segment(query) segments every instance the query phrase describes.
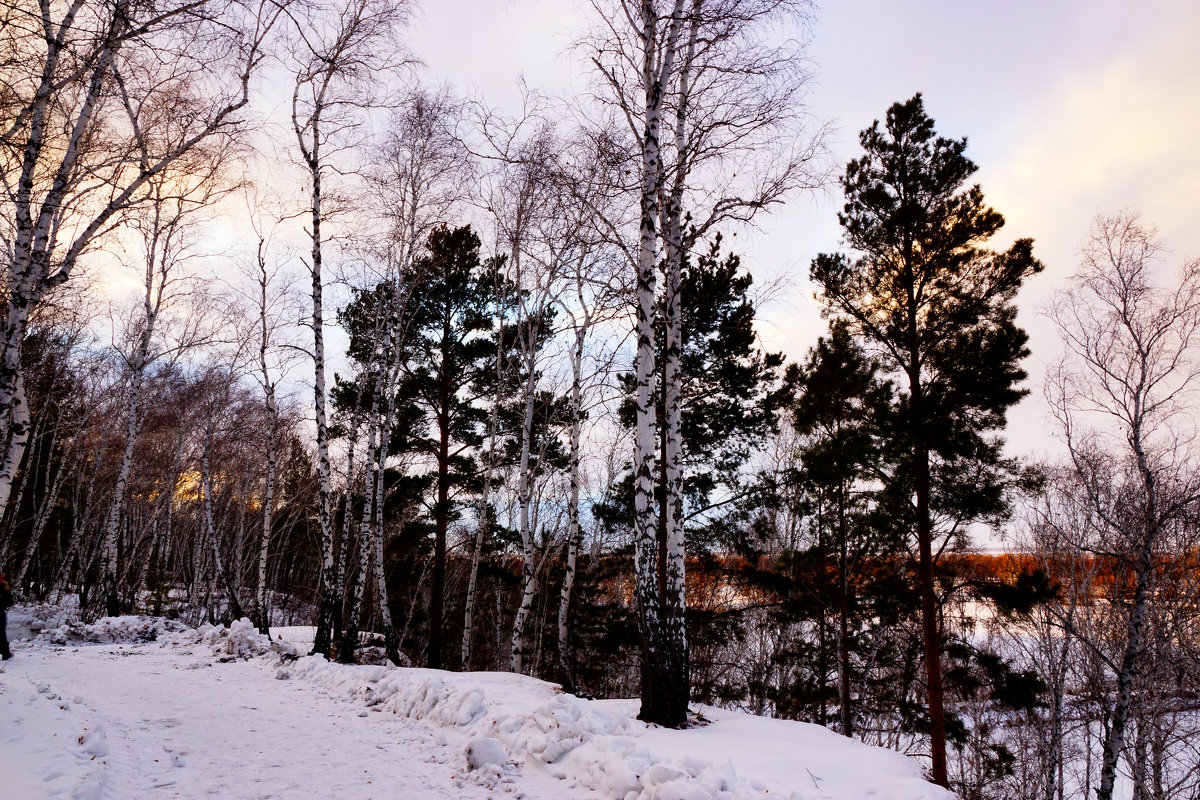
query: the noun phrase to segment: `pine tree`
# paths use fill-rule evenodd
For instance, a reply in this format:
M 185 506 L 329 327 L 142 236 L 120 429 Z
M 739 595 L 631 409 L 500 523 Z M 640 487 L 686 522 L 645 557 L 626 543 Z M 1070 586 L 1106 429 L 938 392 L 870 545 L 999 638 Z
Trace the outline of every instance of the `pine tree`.
M 947 786 L 946 726 L 934 550 L 935 520 L 950 515 L 960 523 L 1003 511 L 1005 469 L 996 432 L 1004 426 L 1006 411 L 1023 396 L 1017 385 L 1025 376 L 1018 363 L 1027 354 L 1026 335 L 1016 324 L 1014 298 L 1023 281 L 1043 268 L 1032 254 L 1032 240 L 1020 239 L 1002 253 L 985 248 L 1004 223 L 1003 216 L 986 205 L 980 187 L 966 184 L 978 167 L 964 155 L 967 140 L 937 137 L 919 94 L 889 108 L 884 126 L 877 121 L 859 135 L 865 154 L 849 163 L 842 181 L 847 203 L 839 217 L 851 254 L 820 255 L 812 262 L 811 277 L 820 285 L 822 302 L 876 348 L 885 365 L 900 377 L 903 391 L 897 409 L 904 422 L 898 431 L 908 456 L 896 483 L 911 512 L 918 554 L 917 581 L 920 593 L 933 781 Z
M 809 555 L 816 560 L 817 581 L 804 583 L 809 593 L 816 589 L 822 634 L 828 617 L 835 618 L 840 729 L 847 737 L 853 734 L 852 653 L 857 647 L 854 637 L 874 594 L 869 577 L 859 573 L 860 568 L 896 555 L 900 549 L 889 526 L 878 524 L 876 493 L 886 456 L 885 438 L 889 433 L 894 387 L 880 376 L 880 365 L 861 351 L 844 323 L 835 320 L 830 332 L 813 347 L 797 378 L 798 392 L 791 416 L 795 429 L 803 438 L 799 451 L 801 493 L 807 500 L 818 537 Z M 820 682 L 825 682 L 825 635 L 819 637 Z M 822 704 L 827 692 L 818 691 Z
M 428 667 L 442 668 L 447 534 L 459 490 L 472 488 L 480 475 L 473 455 L 483 442 L 483 428 L 488 414 L 481 400 L 488 395 L 495 351 L 492 330 L 494 288 L 488 270 L 496 267 L 481 263 L 479 239 L 468 226 L 456 228 L 439 227 L 429 235 L 425 256 L 414 265 L 413 296 L 408 304 L 412 319 L 408 322 L 410 354 L 402 393 L 425 413 L 429 433 L 414 440 L 413 447 L 430 455 L 435 465 L 433 483 L 434 548 L 430 590 Z

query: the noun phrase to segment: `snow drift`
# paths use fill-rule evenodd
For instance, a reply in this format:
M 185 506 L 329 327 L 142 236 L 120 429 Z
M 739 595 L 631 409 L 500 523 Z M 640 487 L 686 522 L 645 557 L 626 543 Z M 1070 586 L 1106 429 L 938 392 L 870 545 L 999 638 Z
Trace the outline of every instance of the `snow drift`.
M 920 765 L 903 755 L 850 740 L 816 725 L 768 719 L 711 707 L 699 707 L 708 723 L 682 732 L 649 726 L 636 719 L 636 700 L 587 701 L 562 692 L 557 685 L 510 673 L 454 673 L 422 669 L 336 665 L 319 656 L 308 656 L 287 667 L 288 675 L 348 701 L 466 734 L 468 761 L 474 766 L 496 765 L 506 760 L 546 771 L 568 783 L 621 800 L 845 800 L 875 797 L 893 800 L 949 800 L 953 795 L 922 780 Z
M 96 643 L 119 643 L 168 648 L 200 658 L 191 667 L 238 660 L 262 666 L 262 680 L 292 680 L 360 709 L 358 717 L 374 711 L 408 719 L 431 732 L 428 749 L 450 757 L 471 780 L 486 786 L 558 779 L 564 783 L 560 797 L 605 797 L 619 800 L 851 800 L 882 798 L 889 800 L 952 800 L 952 794 L 922 780 L 920 764 L 900 754 L 862 744 L 815 725 L 763 718 L 707 706 L 696 707 L 703 724 L 681 731 L 663 729 L 637 721 L 637 700 L 583 700 L 550 683 L 511 673 L 453 673 L 426 669 L 332 664 L 321 656 L 300 656 L 300 645 L 311 630 L 283 629 L 290 642 L 260 635 L 249 621 L 195 628 L 153 617 L 103 618 L 89 625 L 57 617 L 46 608 L 20 617 L 30 646 Z M 31 691 L 6 695 L 9 703 L 38 708 L 49 738 L 70 751 L 51 760 L 78 767 L 49 780 L 50 797 L 94 798 L 103 784 L 104 731 L 71 718 L 65 700 L 57 710 L 47 705 L 60 700 Z

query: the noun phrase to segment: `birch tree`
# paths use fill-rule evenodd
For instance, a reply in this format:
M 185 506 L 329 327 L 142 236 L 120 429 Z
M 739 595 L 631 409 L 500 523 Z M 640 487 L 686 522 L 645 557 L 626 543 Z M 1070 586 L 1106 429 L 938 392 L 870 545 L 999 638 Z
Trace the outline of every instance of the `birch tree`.
M 70 278 L 82 256 L 130 210 L 149 200 L 148 184 L 206 140 L 233 138 L 244 123 L 252 79 L 265 59 L 267 39 L 288 3 L 276 2 L 181 2 L 147 5 L 121 0 L 82 0 L 67 5 L 19 1 L 6 9 L 4 40 L 14 53 L 4 64 L 5 107 L 0 126 L 0 186 L 2 190 L 6 304 L 0 338 L 0 445 L 5 449 L 0 468 L 0 508 L 6 507 L 29 434 L 29 418 L 20 363 L 31 310 Z
M 669 3 L 627 0 L 593 3 L 603 23 L 586 45 L 598 73 L 603 96 L 626 126 L 635 175 L 626 190 L 637 199 L 638 235 L 623 247 L 636 275 L 636 422 L 633 467 L 635 482 L 635 582 L 643 644 L 641 719 L 675 727 L 685 726 L 689 683 L 685 615 L 678 351 L 682 327 L 679 297 L 683 259 L 690 240 L 718 224 L 748 220 L 798 186 L 811 185 L 822 177 L 811 169 L 820 144 L 799 122 L 805 79 L 796 48 L 765 45 L 771 26 L 796 19 L 807 5 L 789 0 L 675 0 Z M 666 344 L 661 374 L 667 401 L 663 430 L 666 494 L 661 500 L 666 529 L 660 532 L 654 497 L 656 423 L 653 396 L 660 369 L 654 351 L 656 313 L 661 315 Z M 656 268 L 664 264 L 664 298 L 657 310 Z M 801 137 L 786 136 L 788 130 L 803 130 Z M 608 221 L 615 234 L 621 226 L 616 220 Z
M 1101 657 L 1115 686 L 1104 737 L 1098 799 L 1112 799 L 1134 703 L 1135 679 L 1146 666 L 1148 629 L 1157 600 L 1153 587 L 1170 553 L 1179 552 L 1171 542 L 1193 523 L 1200 506 L 1200 471 L 1195 470 L 1195 405 L 1200 384 L 1200 260 L 1184 264 L 1172 286 L 1159 283 L 1157 272 L 1162 248 L 1153 231 L 1131 213 L 1097 218 L 1071 286 L 1057 296 L 1050 310 L 1067 353 L 1047 384 L 1047 397 L 1066 444 L 1074 471 L 1087 499 L 1092 523 L 1076 546 L 1127 567 L 1129 594 L 1112 598 L 1121 604 L 1120 652 L 1115 659 Z
M 260 539 L 257 547 L 255 594 L 250 617 L 261 634 L 268 634 L 270 616 L 267 591 L 268 566 L 277 492 L 276 479 L 281 421 L 277 393 L 280 380 L 284 378 L 293 360 L 286 329 L 285 316 L 296 309 L 289 277 L 273 259 L 272 227 L 251 209 L 251 217 L 256 239 L 254 257 L 247 270 L 250 287 L 246 299 L 254 311 L 252 319 L 253 331 L 248 333 L 255 356 L 255 363 L 251 372 L 262 393 L 266 424 L 263 452 L 263 486 Z M 250 200 L 257 205 L 257 198 L 252 196 Z
M 326 235 L 321 228 L 330 215 L 324 184 L 325 174 L 334 173 L 336 159 L 354 142 L 356 129 L 364 123 L 367 110 L 381 105 L 380 82 L 404 60 L 396 46 L 400 26 L 406 22 L 408 8 L 404 0 L 355 0 L 337 9 L 321 9 L 298 25 L 302 55 L 296 72 L 292 101 L 292 125 L 309 184 L 309 230 L 311 249 L 308 266 L 312 280 L 312 312 L 314 387 L 318 477 L 318 513 L 322 550 L 318 621 L 313 652 L 328 655 L 332 641 L 340 632 L 340 586 L 337 582 L 333 524 L 330 506 L 331 483 L 326 398 L 324 324 L 324 263 Z
M 198 257 L 196 242 L 201 220 L 197 219 L 228 191 L 221 174 L 226 167 L 227 152 L 204 153 L 203 148 L 195 148 L 187 159 L 178 159 L 175 164 L 183 168 L 182 174 L 168 168 L 146 183 L 149 196 L 142 214 L 129 220 L 140 241 L 134 256 L 141 261 L 142 280 L 141 315 L 130 333 L 132 341 L 124 360 L 128 376 L 124 446 L 104 532 L 103 565 L 107 612 L 112 617 L 122 612 L 117 583 L 120 527 L 125 510 L 125 494 L 143 421 L 142 388 L 148 372 L 160 358 L 173 363 L 205 340 L 208 322 L 202 293 L 194 292 L 188 282 L 196 277 L 186 274 L 189 261 Z M 163 317 L 172 307 L 189 300 L 196 301 L 189 317 L 175 320 L 174 330 L 163 332 Z

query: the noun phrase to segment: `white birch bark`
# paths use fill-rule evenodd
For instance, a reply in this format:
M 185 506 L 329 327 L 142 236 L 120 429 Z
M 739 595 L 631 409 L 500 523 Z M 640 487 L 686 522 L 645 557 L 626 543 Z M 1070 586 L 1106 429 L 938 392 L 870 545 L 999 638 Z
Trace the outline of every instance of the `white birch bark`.
M 560 671 L 565 687 L 569 689 L 573 687 L 573 681 L 571 677 L 568 621 L 577 565 L 578 552 L 582 538 L 582 528 L 580 522 L 580 498 L 581 462 L 580 445 L 582 414 L 582 374 L 588 318 L 588 312 L 584 309 L 580 312 L 584 318 L 582 324 L 576 324 L 575 345 L 572 352 L 571 421 L 569 445 L 569 460 L 568 529 L 564 576 L 561 589 L 557 620 L 558 652 Z M 578 294 L 582 306 L 584 299 L 580 290 Z
M 276 462 L 276 439 L 278 428 L 278 411 L 275 403 L 274 386 L 266 366 L 265 345 L 261 353 L 261 361 L 265 390 L 265 403 L 268 426 L 266 436 L 265 458 L 266 464 L 264 487 L 261 536 L 258 550 L 256 592 L 253 616 L 258 632 L 269 635 L 269 612 L 267 600 L 267 571 L 273 520 Z M 264 322 L 264 344 L 266 335 Z
M 326 405 L 326 380 L 323 303 L 322 179 L 323 165 L 321 151 L 322 140 L 321 119 L 332 68 L 331 64 L 314 100 L 311 115 L 302 122 L 299 117 L 301 81 L 297 81 L 293 99 L 293 124 L 303 158 L 309 171 L 310 187 L 310 231 L 311 243 L 310 260 L 314 382 L 313 386 L 316 433 L 318 485 L 318 513 L 321 547 L 321 562 L 319 596 L 319 613 L 313 652 L 328 656 L 338 623 L 341 589 L 337 580 L 333 531 L 330 509 L 330 467 Z
M 665 515 L 664 614 L 664 634 L 672 653 L 673 669 L 684 672 L 676 678 L 685 685 L 689 685 L 686 621 L 682 467 L 681 388 L 682 313 L 681 308 L 682 267 L 686 254 L 683 226 L 683 192 L 690 154 L 688 123 L 691 72 L 699 29 L 702 0 L 693 0 L 687 40 L 679 68 L 675 107 L 675 156 L 674 175 L 665 210 L 664 238 L 666 275 L 664 298 L 664 351 L 663 386 L 665 430 L 660 433 L 665 439 L 664 491 Z
M 382 403 L 384 407 L 380 437 L 374 452 L 374 518 L 370 540 L 373 573 L 376 581 L 376 598 L 384 631 L 386 656 L 392 663 L 400 665 L 399 642 L 392 615 L 386 578 L 384 552 L 384 528 L 386 468 L 396 412 L 395 394 L 401 368 L 401 340 L 404 332 L 397 329 L 402 317 L 401 308 L 391 308 L 389 312 L 381 372 L 385 377 L 381 391 L 385 393 Z M 405 278 L 402 270 L 397 279 L 397 302 L 402 302 L 405 297 Z
M 373 563 L 372 533 L 374 524 L 376 485 L 379 478 L 377 444 L 378 404 L 377 391 L 371 415 L 368 420 L 367 463 L 368 472 L 364 489 L 362 509 L 357 539 L 357 552 L 349 615 L 340 642 L 339 661 L 343 663 L 353 663 L 357 646 L 367 578 Z M 343 542 L 343 548 L 348 547 L 349 542 Z
M 525 382 L 518 481 L 519 530 L 522 546 L 522 596 L 515 616 L 511 649 L 510 666 L 513 672 L 521 673 L 525 671 L 526 625 L 533 602 L 536 582 L 535 545 L 531 521 L 532 480 L 530 463 L 534 405 L 536 396 L 536 373 L 531 363 L 532 359 L 527 355 L 527 373 Z M 527 349 L 536 346 L 531 340 L 523 343 Z M 526 320 L 526 325 L 533 324 Z
M 665 639 L 663 612 L 657 577 L 658 543 L 658 518 L 654 506 L 656 423 L 654 382 L 656 374 L 655 332 L 656 266 L 659 250 L 657 222 L 664 174 L 659 140 L 664 108 L 665 85 L 674 67 L 683 16 L 683 0 L 676 0 L 664 39 L 659 38 L 660 21 L 650 3 L 643 3 L 640 20 L 641 78 L 643 95 L 640 138 L 640 219 L 636 290 L 636 413 L 633 468 L 635 481 L 634 512 L 635 584 L 643 642 L 642 693 L 641 717 L 670 724 L 683 724 L 666 713 L 670 653 Z

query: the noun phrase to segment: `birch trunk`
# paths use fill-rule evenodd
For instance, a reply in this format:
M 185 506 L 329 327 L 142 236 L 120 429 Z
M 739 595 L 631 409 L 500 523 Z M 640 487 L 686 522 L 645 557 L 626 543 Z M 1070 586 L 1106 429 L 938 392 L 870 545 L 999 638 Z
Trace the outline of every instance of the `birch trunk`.
M 1127 640 L 1122 659 L 1117 675 L 1117 692 L 1109 726 L 1105 732 L 1100 781 L 1097 791 L 1097 800 L 1112 800 L 1117 774 L 1117 769 L 1125 741 L 1126 731 L 1133 699 L 1133 683 L 1139 664 L 1143 643 L 1143 633 L 1149 598 L 1149 580 L 1153 570 L 1152 553 L 1148 545 L 1139 555 L 1137 582 L 1126 633 Z M 1146 536 L 1147 544 L 1152 540 L 1152 536 Z
M 369 569 L 373 567 L 373 536 L 376 494 L 376 488 L 379 478 L 378 439 L 378 393 L 376 389 L 368 423 L 367 460 L 368 473 L 364 490 L 363 502 L 357 544 L 358 557 L 356 562 L 349 616 L 341 638 L 338 659 L 341 663 L 354 663 L 358 641 L 362 609 Z M 347 541 L 342 544 L 344 549 L 349 545 Z
M 107 612 L 108 616 L 118 616 L 121 612 L 117 582 L 118 562 L 118 540 L 120 525 L 124 514 L 125 496 L 132 465 L 135 446 L 141 429 L 141 393 L 155 316 L 147 311 L 146 326 L 139 340 L 138 349 L 132 361 L 128 402 L 126 410 L 127 416 L 125 442 L 109 512 L 105 526 L 103 550 L 103 569 Z M 147 308 L 149 308 L 149 296 L 147 296 Z
M 571 418 L 569 449 L 569 474 L 568 529 L 566 561 L 557 619 L 559 669 L 564 688 L 571 692 L 574 687 L 570 664 L 568 616 L 576 573 L 578 552 L 582 536 L 579 514 L 580 474 L 580 443 L 582 412 L 582 370 L 587 323 L 585 311 L 585 322 L 575 330 L 575 345 L 572 355 Z
M 24 457 L 30 434 L 31 419 L 24 386 L 24 377 L 20 370 L 20 346 L 14 349 L 5 343 L 5 363 L 10 353 L 16 353 L 16 366 L 11 368 L 6 362 L 0 369 L 0 409 L 7 409 L 9 414 L 8 421 L 9 437 L 5 458 L 0 467 L 0 516 L 7 510 L 13 482 Z M 16 372 L 8 387 L 2 375 L 11 369 Z M 23 340 L 25 335 L 25 323 L 22 319 L 16 334 Z
M 376 593 L 385 639 L 385 655 L 393 663 L 400 666 L 399 642 L 392 615 L 385 571 L 384 548 L 385 495 L 386 467 L 395 418 L 395 386 L 401 365 L 399 349 L 393 327 L 398 323 L 398 315 L 393 314 L 389 321 L 389 327 L 385 348 L 392 361 L 387 370 L 388 378 L 384 383 L 386 395 L 382 429 L 379 441 L 374 454 L 376 478 L 374 485 L 375 498 L 374 502 L 375 518 L 372 528 L 371 543 L 373 569 L 376 581 Z
M 314 399 L 319 488 L 318 493 L 318 513 L 321 539 L 322 561 L 319 592 L 319 615 L 312 653 L 329 656 L 331 644 L 337 634 L 341 603 L 341 587 L 337 581 L 332 520 L 330 513 L 330 469 L 326 404 L 326 385 L 323 325 L 322 233 L 322 166 L 320 150 L 321 142 L 321 108 L 318 104 L 310 122 L 312 142 L 306 142 L 303 129 L 297 127 L 297 136 L 310 173 L 311 183 L 311 279 L 314 379 Z
M 674 641 L 675 619 L 665 619 L 657 578 L 658 522 L 654 507 L 656 423 L 654 380 L 656 372 L 655 333 L 656 276 L 655 272 L 658 249 L 656 222 L 660 213 L 659 197 L 663 184 L 662 154 L 659 140 L 664 104 L 664 85 L 673 70 L 681 31 L 683 0 L 676 0 L 664 42 L 658 39 L 659 20 L 650 3 L 643 4 L 641 23 L 642 87 L 644 94 L 644 131 L 641 137 L 641 205 L 636 290 L 636 417 L 634 463 L 635 494 L 634 507 L 635 584 L 642 641 L 642 700 L 639 718 L 670 727 L 686 726 L 687 686 L 680 687 L 675 648 L 687 642 Z
M 253 617 L 257 630 L 264 635 L 269 635 L 269 612 L 267 602 L 267 571 L 272 525 L 273 506 L 274 502 L 276 461 L 275 442 L 278 426 L 278 415 L 274 395 L 274 388 L 267 373 L 264 348 L 262 363 L 266 388 L 266 406 L 268 421 L 266 448 L 266 469 L 263 504 L 262 527 L 258 554 L 256 592 Z
M 359 431 L 359 422 L 354 420 L 351 424 L 351 430 L 347 456 L 345 487 L 343 491 L 342 510 L 342 522 L 340 532 L 340 539 L 341 545 L 338 550 L 336 569 L 336 584 L 344 587 L 347 555 L 346 546 L 350 539 L 352 524 L 351 501 L 352 487 L 355 480 L 355 465 Z
M 510 668 L 513 672 L 522 673 L 526 666 L 526 626 L 533 603 L 535 586 L 535 543 L 530 521 L 532 487 L 530 463 L 533 414 L 536 390 L 536 374 L 531 363 L 526 363 L 527 371 L 522 422 L 518 493 L 519 511 L 519 529 L 522 545 L 522 597 L 515 616 L 511 648 Z M 530 341 L 524 342 L 528 350 L 535 346 L 530 335 Z
M 371 540 L 377 600 L 384 630 L 386 656 L 393 664 L 400 665 L 399 642 L 392 617 L 385 571 L 383 530 L 384 521 L 385 481 L 385 473 L 387 454 L 387 443 L 390 439 L 392 426 L 389 418 L 385 423 L 381 441 L 376 453 L 377 466 L 374 487 L 375 494 L 374 509 L 375 514 Z

